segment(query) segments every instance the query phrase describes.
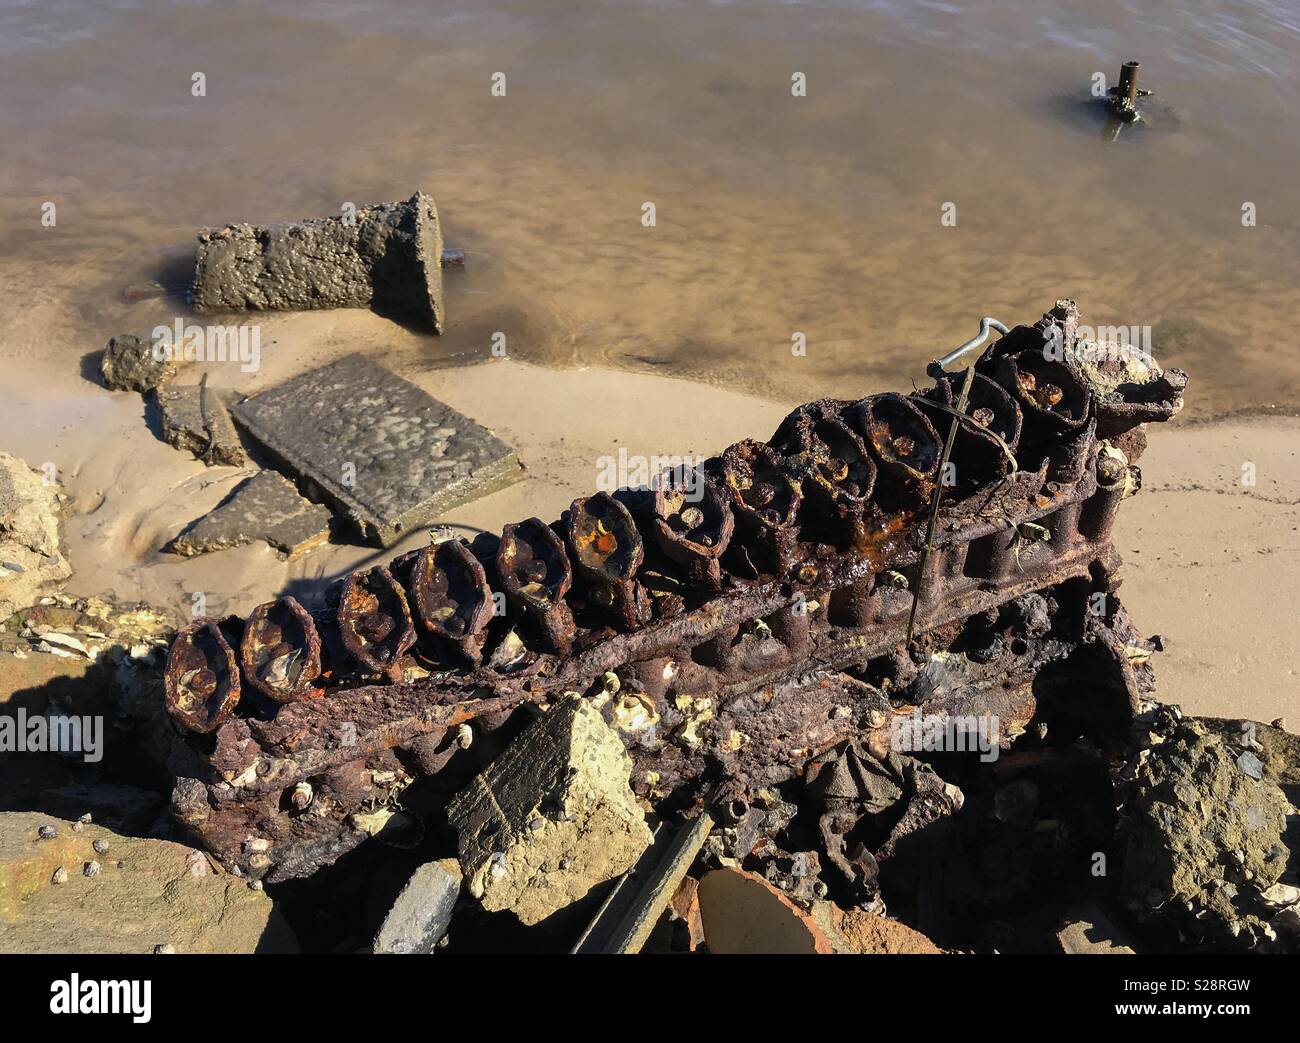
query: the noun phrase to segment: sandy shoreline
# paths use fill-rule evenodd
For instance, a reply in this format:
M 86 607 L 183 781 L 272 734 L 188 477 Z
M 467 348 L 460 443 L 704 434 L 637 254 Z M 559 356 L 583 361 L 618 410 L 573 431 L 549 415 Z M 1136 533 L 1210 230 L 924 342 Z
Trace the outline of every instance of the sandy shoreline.
M 1300 420 L 1284 416 L 1154 426 L 1142 468 L 1145 488 L 1121 511 L 1116 542 L 1125 560 L 1123 598 L 1140 629 L 1165 637 L 1167 651 L 1156 660 L 1161 697 L 1196 713 L 1300 721 L 1296 682 L 1300 505 L 1300 473 L 1295 466 Z M 149 425 L 145 403 L 134 393 L 114 392 L 52 369 L 12 392 L 0 428 L 0 444 L 35 466 L 54 461 L 74 506 L 66 527 L 72 594 L 140 599 L 187 615 L 194 592 L 204 593 L 209 613 L 241 612 L 288 589 L 305 596 L 340 573 L 424 543 L 424 533 L 414 533 L 393 550 L 334 543 L 289 562 L 263 543 L 187 559 L 162 552 L 161 547 L 184 526 L 214 506 L 254 468 L 205 467 L 162 442 Z M 462 368 L 422 368 L 417 357 L 376 355 L 376 361 L 394 368 L 434 395 L 487 425 L 516 447 L 527 469 L 524 481 L 449 513 L 442 521 L 454 528 L 499 530 L 504 523 L 528 516 L 557 517 L 573 498 L 595 488 L 602 457 L 709 454 L 740 438 L 767 437 L 795 402 L 773 402 L 701 384 L 652 375 L 599 369 L 558 370 L 507 360 Z M 246 391 L 252 392 L 344 352 L 350 337 L 333 337 L 337 350 L 321 352 L 321 327 L 379 322 L 367 314 L 278 320 L 278 343 Z M 1255 465 L 1256 486 L 1242 486 L 1242 465 Z M 878 389 L 845 388 L 846 396 Z M 230 375 L 213 371 L 218 384 Z

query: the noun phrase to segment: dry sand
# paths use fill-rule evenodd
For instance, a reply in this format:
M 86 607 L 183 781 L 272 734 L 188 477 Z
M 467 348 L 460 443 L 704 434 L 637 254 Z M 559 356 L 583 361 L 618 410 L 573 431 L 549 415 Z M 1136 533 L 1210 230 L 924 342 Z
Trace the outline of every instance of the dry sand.
M 1122 509 L 1116 538 L 1126 561 L 1123 597 L 1140 629 L 1164 636 L 1168 650 L 1156 660 L 1161 697 L 1193 712 L 1300 721 L 1296 685 L 1300 478 L 1295 464 L 1300 419 L 1277 417 L 1154 426 L 1143 466 L 1146 487 Z M 186 560 L 160 551 L 170 537 L 221 500 L 251 470 L 203 466 L 161 442 L 147 422 L 147 408 L 135 393 L 111 392 L 46 360 L 32 376 L 7 390 L 0 444 L 36 465 L 54 461 L 76 508 L 67 526 L 72 594 L 143 599 L 188 616 L 195 592 L 204 594 L 208 613 L 241 612 L 287 589 L 308 597 L 333 576 L 424 543 L 420 532 L 392 550 L 333 544 L 288 562 L 262 543 Z M 417 352 L 374 356 L 435 395 L 487 425 L 517 448 L 528 472 L 524 481 L 446 515 L 445 523 L 468 534 L 531 515 L 554 518 L 577 496 L 595 489 L 602 455 L 710 454 L 742 436 L 767 437 L 795 402 L 775 402 L 667 377 L 600 369 L 556 370 L 508 360 L 460 368 L 426 368 Z M 372 340 L 382 320 L 361 311 L 274 317 L 264 327 L 264 366 L 250 379 L 231 367 L 210 367 L 214 383 L 236 383 L 248 394 Z M 1242 485 L 1242 466 L 1254 463 L 1256 485 Z M 845 397 L 879 388 L 843 387 Z M 182 378 L 197 380 L 193 367 Z

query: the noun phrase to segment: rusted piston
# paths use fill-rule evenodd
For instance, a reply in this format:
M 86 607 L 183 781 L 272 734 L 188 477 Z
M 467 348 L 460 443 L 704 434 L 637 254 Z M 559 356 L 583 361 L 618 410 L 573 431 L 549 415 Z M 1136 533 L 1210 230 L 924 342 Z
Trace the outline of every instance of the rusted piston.
M 655 481 L 653 530 L 658 545 L 665 555 L 686 568 L 689 582 L 701 586 L 710 594 L 721 591 L 721 556 L 730 542 L 735 524 L 727 494 L 700 471 L 685 467 L 678 467 L 662 473 Z
M 574 620 L 564 598 L 572 583 L 572 569 L 562 541 L 547 524 L 535 517 L 505 527 L 496 558 L 496 566 L 505 593 L 537 623 L 548 646 L 557 654 L 568 654 L 575 634 Z
M 844 410 L 844 421 L 849 428 L 865 437 L 878 462 L 880 474 L 876 484 L 875 500 L 886 512 L 922 510 L 926 505 L 935 481 L 943 445 L 935 428 L 917 406 L 906 396 L 896 393 L 884 393 L 861 400 Z
M 1019 443 L 1023 420 L 1020 408 L 1004 388 L 990 378 L 977 372 L 973 378 L 965 410 L 967 421 L 958 421 L 948 410 L 955 410 L 965 375 L 960 373 L 945 374 L 932 389 L 913 397 L 915 402 L 930 419 L 943 440 L 948 437 L 950 423 L 959 425 L 950 460 L 955 466 L 955 484 L 960 488 L 969 489 L 1013 472 L 1013 462 L 1003 445 L 1013 454 Z
M 782 576 L 794 563 L 798 555 L 797 515 L 802 502 L 802 495 L 798 484 L 782 466 L 778 453 L 765 443 L 748 439 L 730 446 L 721 457 L 720 478 L 731 494 L 733 507 L 740 530 L 740 541 L 752 549 L 751 565 Z
M 338 610 L 340 636 L 349 654 L 366 669 L 385 676 L 395 684 L 404 680 L 400 660 L 415 642 L 415 633 L 405 592 L 383 565 L 349 574 L 345 579 Z
M 422 549 L 413 563 L 408 581 L 411 604 L 424 629 L 440 643 L 466 659 L 474 666 L 480 665 L 487 626 L 494 613 L 494 600 L 484 567 L 462 539 L 449 539 Z M 446 662 L 451 656 L 443 655 L 441 659 Z
M 649 598 L 634 578 L 644 559 L 644 545 L 629 509 L 605 491 L 592 496 L 573 500 L 568 517 L 568 540 L 578 569 L 591 585 L 591 597 L 595 602 L 612 610 L 625 628 L 634 629 L 649 620 Z
M 278 703 L 292 703 L 320 693 L 316 683 L 322 673 L 320 637 L 312 617 L 294 597 L 286 596 L 275 601 L 255 607 L 249 615 L 240 647 L 240 663 L 245 679 L 256 689 Z
M 170 649 L 164 675 L 165 705 L 175 721 L 188 730 L 200 733 L 213 732 L 230 717 L 239 701 L 241 690 L 239 670 L 235 653 L 216 619 L 201 618 L 179 629 Z

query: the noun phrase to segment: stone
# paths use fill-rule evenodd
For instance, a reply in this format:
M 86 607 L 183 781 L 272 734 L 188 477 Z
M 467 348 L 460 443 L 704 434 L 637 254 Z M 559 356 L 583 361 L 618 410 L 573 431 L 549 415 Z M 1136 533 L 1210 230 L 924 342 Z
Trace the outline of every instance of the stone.
M 427 863 L 417 868 L 394 902 L 375 937 L 372 951 L 385 954 L 431 954 L 448 929 L 453 911 L 461 891 L 462 875 L 459 863 L 454 859 L 445 859 Z
M 167 358 L 155 358 L 152 341 L 135 334 L 120 334 L 109 339 L 101 361 L 101 373 L 105 383 L 110 389 L 136 391 L 144 394 L 168 383 L 174 378 L 179 368 L 178 363 Z
M 167 546 L 171 552 L 187 557 L 238 546 L 261 540 L 293 558 L 327 541 L 330 533 L 331 511 L 302 497 L 294 485 L 275 471 L 263 470 L 239 485 L 225 500 L 210 512 L 192 523 Z
M 34 604 L 47 589 L 71 576 L 72 569 L 62 552 L 60 537 L 60 512 L 56 484 L 47 484 L 43 476 L 17 457 L 0 449 L 0 621 L 5 620 L 16 611 Z
M 448 804 L 448 821 L 457 830 L 460 862 L 470 892 L 488 911 L 512 910 L 523 923 L 533 925 L 582 898 L 594 887 L 629 870 L 653 838 L 629 784 L 631 760 L 621 740 L 589 702 L 571 694 L 556 702 Z
M 178 843 L 116 835 L 92 822 L 73 832 L 71 822 L 57 822 L 59 838 L 37 841 L 37 826 L 51 822 L 48 816 L 22 812 L 0 813 L 0 950 L 9 953 L 152 953 L 157 945 L 170 945 L 182 952 L 297 952 L 298 944 L 268 895 L 248 889 L 246 882 L 221 871 L 194 878 L 188 871 L 190 849 Z M 109 841 L 117 859 L 100 864 L 92 857 L 95 840 Z
M 305 480 L 367 539 L 387 547 L 415 528 L 432 523 L 443 512 L 508 485 L 522 477 L 514 451 L 484 427 L 363 356 L 355 354 L 299 376 L 235 406 L 234 419 L 298 477 Z
M 834 950 L 829 939 L 810 914 L 801 909 L 774 886 L 755 873 L 729 867 L 711 871 L 700 880 L 698 898 L 705 942 L 711 954 L 831 954 Z
M 1126 770 L 1127 791 L 1118 832 L 1125 849 L 1122 894 L 1143 921 L 1160 926 L 1192 944 L 1209 944 L 1225 950 L 1300 950 L 1300 934 L 1272 926 L 1277 911 L 1265 897 L 1295 858 L 1286 820 L 1297 813 L 1279 783 L 1289 785 L 1297 766 L 1285 763 L 1284 744 L 1270 737 L 1268 747 L 1258 740 L 1267 725 L 1236 721 L 1236 731 L 1217 721 L 1183 717 L 1171 723 L 1167 736 L 1138 751 Z M 1247 771 L 1239 765 L 1247 751 Z
M 300 310 L 362 306 L 440 333 L 444 322 L 441 227 L 433 198 L 418 191 L 409 200 L 359 207 L 347 215 L 260 227 L 237 223 L 199 234 L 195 273 L 190 295 L 194 309 L 200 313 L 246 310 Z
M 209 466 L 216 464 L 239 467 L 247 464 L 247 457 L 230 417 L 228 406 L 223 395 L 202 385 L 193 385 L 160 387 L 154 392 L 160 410 L 163 439 L 176 448 L 189 452 Z

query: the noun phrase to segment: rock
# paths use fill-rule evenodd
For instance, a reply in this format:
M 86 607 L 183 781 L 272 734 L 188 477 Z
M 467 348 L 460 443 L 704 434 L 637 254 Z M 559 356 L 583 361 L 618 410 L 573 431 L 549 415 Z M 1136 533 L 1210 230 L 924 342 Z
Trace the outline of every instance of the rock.
M 15 611 L 35 603 L 46 589 L 70 576 L 72 570 L 61 550 L 59 529 L 60 517 L 55 485 L 46 483 L 41 475 L 18 458 L 0 449 L 0 621 L 6 619 Z
M 375 938 L 373 948 L 374 953 L 425 954 L 432 953 L 447 931 L 455 905 L 461 891 L 462 875 L 459 863 L 454 858 L 427 863 L 417 868 L 394 902 Z
M 1254 749 L 1264 724 L 1236 732 L 1217 730 L 1223 723 L 1186 717 L 1173 723 L 1166 738 L 1140 750 L 1128 768 L 1128 789 L 1120 822 L 1120 836 L 1126 849 L 1122 893 L 1140 918 L 1177 932 L 1185 941 L 1236 950 L 1279 947 L 1300 949 L 1300 937 L 1288 930 L 1281 939 L 1271 922 L 1277 912 L 1263 896 L 1280 880 L 1294 854 L 1288 850 L 1287 817 L 1297 813 L 1275 778 L 1279 768 L 1265 769 L 1275 758 L 1266 748 L 1262 759 Z
M 189 526 L 169 544 L 167 549 L 182 556 L 192 556 L 262 540 L 292 558 L 327 541 L 329 536 L 331 515 L 329 510 L 302 497 L 293 484 L 275 471 L 263 470 L 239 485 L 221 504 Z
M 428 524 L 452 508 L 515 482 L 522 474 L 514 451 L 487 429 L 361 355 L 353 355 L 290 380 L 234 407 L 234 418 L 298 477 L 307 481 L 368 539 L 387 547 L 413 529 Z
M 409 200 L 359 207 L 349 215 L 262 227 L 239 223 L 199 234 L 191 300 L 199 313 L 254 309 L 297 310 L 369 306 L 380 312 L 441 333 L 443 323 L 441 228 L 433 198 L 418 191 Z
M 448 820 L 458 833 L 460 861 L 470 891 L 488 911 L 512 910 L 524 924 L 535 924 L 586 895 L 593 887 L 628 870 L 651 842 L 651 834 L 629 785 L 631 760 L 622 742 L 588 701 L 572 695 L 562 698 L 528 728 L 448 805 Z
M 829 938 L 836 954 L 940 954 L 944 952 L 922 933 L 896 920 L 861 908 L 842 909 L 832 903 L 823 901 L 815 904 L 812 911 L 813 918 Z
M 85 823 L 80 830 L 46 815 L 24 813 L 0 813 L 0 951 L 11 953 L 151 953 L 158 945 L 170 945 L 180 952 L 297 952 L 298 945 L 270 899 L 234 876 L 215 871 L 198 878 L 189 872 L 191 849 L 171 842 L 118 836 L 97 825 Z M 101 864 L 93 857 L 93 841 L 108 840 L 115 856 Z M 60 836 L 51 840 L 36 840 L 39 825 L 56 825 Z
M 708 873 L 700 880 L 698 898 L 705 942 L 711 954 L 828 954 L 835 951 L 829 939 L 810 914 L 801 909 L 775 887 L 756 874 L 735 868 L 723 868 Z
M 191 453 L 207 465 L 220 464 L 239 467 L 248 461 L 231 419 L 227 404 L 221 393 L 201 385 L 159 387 L 155 392 L 161 415 L 162 434 L 165 441 L 177 448 Z
M 155 358 L 152 341 L 134 334 L 122 334 L 109 339 L 101 363 L 101 371 L 105 384 L 112 390 L 128 390 L 146 393 L 170 382 L 175 376 L 179 366 L 168 358 Z

